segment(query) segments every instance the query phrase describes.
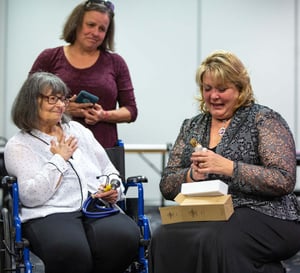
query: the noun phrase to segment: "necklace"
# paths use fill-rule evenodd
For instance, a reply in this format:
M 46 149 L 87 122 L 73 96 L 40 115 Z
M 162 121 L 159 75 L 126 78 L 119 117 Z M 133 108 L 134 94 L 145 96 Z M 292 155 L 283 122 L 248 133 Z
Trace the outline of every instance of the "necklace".
M 33 137 L 34 137 L 47 145 L 48 145 L 50 144 L 46 142 L 46 141 L 39 137 L 33 134 L 32 132 L 28 132 L 28 134 L 29 134 Z
M 226 128 L 226 126 L 225 128 L 227 121 L 230 119 L 225 119 L 222 121 L 223 123 L 221 127 L 218 131 L 218 135 L 221 137 L 225 134 Z

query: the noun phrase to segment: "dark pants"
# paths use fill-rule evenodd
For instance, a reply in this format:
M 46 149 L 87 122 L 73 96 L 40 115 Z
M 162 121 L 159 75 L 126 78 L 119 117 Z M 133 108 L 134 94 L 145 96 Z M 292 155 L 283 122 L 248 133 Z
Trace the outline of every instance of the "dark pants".
M 83 217 L 80 211 L 71 213 L 62 213 L 50 215 L 44 218 L 35 219 L 23 224 L 23 234 L 30 242 L 30 247 L 31 251 L 41 258 L 45 265 L 45 273 L 65 273 L 69 272 L 76 273 L 90 273 L 94 272 L 109 273 L 123 273 L 137 255 L 140 235 L 139 229 L 136 223 L 129 217 L 121 213 L 100 219 L 88 218 Z
M 166 225 L 162 226 L 155 231 L 152 237 L 150 252 L 150 272 L 155 273 L 164 273 L 168 272 L 177 273 L 267 273 L 283 272 L 280 261 L 288 258 L 297 253 L 300 249 L 300 224 L 292 221 L 286 221 L 267 216 L 247 208 L 238 208 L 228 221 L 212 222 L 190 222 Z

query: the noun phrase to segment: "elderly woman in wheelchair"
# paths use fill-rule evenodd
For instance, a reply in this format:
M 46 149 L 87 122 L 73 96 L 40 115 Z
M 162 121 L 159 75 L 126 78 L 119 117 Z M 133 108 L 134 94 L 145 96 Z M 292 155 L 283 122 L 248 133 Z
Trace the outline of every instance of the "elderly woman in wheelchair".
M 12 119 L 20 131 L 8 141 L 4 152 L 6 168 L 9 174 L 18 177 L 19 194 L 22 205 L 21 217 L 23 234 L 30 242 L 30 248 L 44 263 L 46 273 L 64 273 L 68 272 L 89 273 L 93 272 L 110 273 L 123 273 L 137 255 L 140 237 L 140 231 L 136 223 L 129 217 L 117 208 L 116 203 L 123 198 L 123 185 L 120 180 L 118 172 L 109 159 L 104 149 L 96 140 L 91 132 L 80 124 L 69 119 L 64 112 L 68 102 L 68 90 L 65 84 L 55 75 L 44 72 L 37 72 L 28 77 L 18 93 L 12 108 Z M 104 217 L 90 217 L 83 213 L 82 207 L 91 192 L 95 200 L 102 203 L 96 207 L 100 209 L 102 205 L 105 210 Z M 108 186 L 113 181 L 114 187 Z

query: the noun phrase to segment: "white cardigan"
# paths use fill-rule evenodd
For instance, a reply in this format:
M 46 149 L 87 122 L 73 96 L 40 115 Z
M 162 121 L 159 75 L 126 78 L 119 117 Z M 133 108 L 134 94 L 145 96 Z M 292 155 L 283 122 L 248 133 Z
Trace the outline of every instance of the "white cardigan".
M 70 160 L 66 161 L 58 154 L 52 154 L 50 150 L 50 142 L 54 137 L 37 130 L 34 130 L 30 133 L 19 132 L 8 141 L 5 148 L 4 155 L 6 168 L 9 174 L 18 177 L 19 194 L 22 205 L 22 210 L 20 215 L 22 222 L 35 218 L 42 217 L 55 213 L 70 212 L 80 210 L 83 202 L 87 198 L 88 192 L 95 193 L 98 189 L 100 184 L 106 181 L 105 176 L 97 180 L 97 176 L 113 174 L 108 179 L 118 178 L 118 172 L 110 161 L 104 149 L 97 141 L 90 130 L 86 128 L 79 123 L 71 120 L 68 124 L 61 124 L 66 136 L 75 136 L 78 141 L 78 147 Z M 124 199 L 123 193 L 124 189 L 122 183 L 119 189 L 119 200 Z

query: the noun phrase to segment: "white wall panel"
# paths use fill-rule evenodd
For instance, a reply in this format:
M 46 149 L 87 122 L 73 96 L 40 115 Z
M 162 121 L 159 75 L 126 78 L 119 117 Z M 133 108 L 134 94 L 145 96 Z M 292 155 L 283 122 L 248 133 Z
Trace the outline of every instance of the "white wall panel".
M 7 56 L 5 91 L 10 95 L 6 97 L 7 110 L 10 110 L 13 101 L 16 95 L 24 81 L 34 60 L 41 51 L 46 48 L 62 44 L 62 41 L 59 39 L 64 21 L 70 11 L 79 1 L 72 0 L 64 1 L 57 0 L 47 1 L 25 0 L 27 1 L 9 0 L 7 3 L 7 39 L 6 58 Z M 17 130 L 10 120 L 10 115 L 9 113 L 6 122 L 6 133 L 8 137 L 12 136 Z
M 298 0 L 226 0 L 191 0 L 187 1 L 175 0 L 115 0 L 116 12 L 116 50 L 126 59 L 132 75 L 139 111 L 138 121 L 131 124 L 123 124 L 119 126 L 120 137 L 128 144 L 161 144 L 174 142 L 183 119 L 197 114 L 197 106 L 194 97 L 196 93 L 195 76 L 196 69 L 202 59 L 213 50 L 222 48 L 235 52 L 249 69 L 255 93 L 260 103 L 270 106 L 281 113 L 286 119 L 295 134 L 298 149 L 300 149 L 300 128 L 298 122 L 300 98 L 299 63 L 299 19 L 300 9 Z M 59 38 L 64 21 L 74 6 L 82 1 L 75 0 L 62 1 L 58 0 L 46 1 L 26 0 L 0 0 L 0 27 L 3 27 L 3 3 L 7 3 L 6 11 L 7 22 L 5 34 L 0 31 L 0 54 L 4 54 L 7 61 L 3 69 L 3 58 L 0 59 L 0 106 L 7 105 L 5 112 L 1 114 L 0 128 L 7 138 L 11 136 L 18 130 L 12 125 L 9 115 L 11 105 L 35 58 L 44 48 L 57 46 L 63 43 Z M 127 175 L 141 174 L 148 175 L 149 183 L 145 188 L 146 202 L 153 203 L 161 201 L 158 186 L 160 176 L 137 155 L 129 154 L 127 158 L 126 167 Z M 161 168 L 161 156 L 158 154 L 146 155 L 155 166 Z
M 201 57 L 204 57 L 212 51 L 216 49 L 224 49 L 232 51 L 238 55 L 249 70 L 254 91 L 259 103 L 264 104 L 280 112 L 288 122 L 294 133 L 296 133 L 295 128 L 296 119 L 295 114 L 295 89 L 294 82 L 295 76 L 294 72 L 295 62 L 295 11 L 295 0 L 253 0 L 249 1 L 231 0 L 224 1 L 218 0 L 202 0 L 201 19 Z
M 120 0 L 117 5 L 116 17 L 117 23 L 117 50 L 127 61 L 130 68 L 139 110 L 139 116 L 136 122 L 132 124 L 122 124 L 119 128 L 120 137 L 127 143 L 134 144 L 164 144 L 170 142 L 174 142 L 179 130 L 180 125 L 184 118 L 192 116 L 196 113 L 196 104 L 194 98 L 196 88 L 194 79 L 197 65 L 197 0 L 190 0 L 183 5 L 183 1 L 175 0 L 162 0 L 144 1 L 130 0 L 126 1 Z M 160 197 L 159 188 L 160 174 L 155 171 L 138 154 L 126 154 L 126 171 L 128 176 L 139 174 L 146 175 L 149 179 L 149 183 L 145 185 L 145 196 L 148 203 L 158 202 Z M 144 154 L 155 168 L 161 169 L 162 154 Z
M 5 85 L 5 63 L 6 57 L 5 59 L 6 38 L 6 0 L 0 0 L 0 136 L 5 136 L 4 125 L 4 121 L 6 120 L 6 116 L 5 97 L 4 89 Z

